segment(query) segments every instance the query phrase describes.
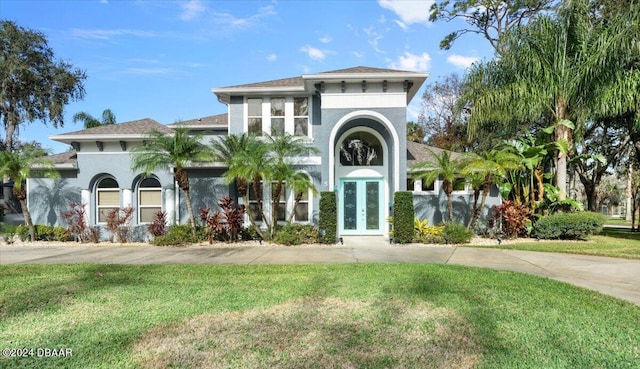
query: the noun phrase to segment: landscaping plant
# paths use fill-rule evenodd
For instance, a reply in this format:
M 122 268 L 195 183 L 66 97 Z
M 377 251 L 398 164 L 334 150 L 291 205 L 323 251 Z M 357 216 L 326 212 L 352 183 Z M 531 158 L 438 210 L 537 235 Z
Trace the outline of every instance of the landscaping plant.
M 113 242 L 117 239 L 118 242 L 123 243 L 129 241 L 131 231 L 130 224 L 134 211 L 133 207 L 127 207 L 123 208 L 114 208 L 107 212 L 106 219 L 106 227 L 111 234 L 108 241 Z
M 590 236 L 601 232 L 605 217 L 601 214 L 592 212 L 579 212 L 577 213 L 560 213 L 554 214 L 544 217 L 537 221 L 533 229 L 532 236 L 543 239 L 579 239 L 583 240 Z

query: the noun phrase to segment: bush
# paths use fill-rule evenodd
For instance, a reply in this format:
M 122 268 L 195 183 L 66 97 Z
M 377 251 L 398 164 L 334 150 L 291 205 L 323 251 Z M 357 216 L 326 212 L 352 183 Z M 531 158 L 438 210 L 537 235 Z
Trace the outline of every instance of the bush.
M 308 243 L 315 243 L 318 238 L 318 231 L 313 225 L 297 224 L 286 224 L 281 227 L 278 227 L 272 240 L 274 243 L 286 245 L 298 245 Z
M 320 233 L 318 237 L 319 243 L 332 244 L 336 243 L 337 237 L 337 208 L 336 193 L 329 191 L 323 191 L 321 194 L 319 206 L 320 211 L 319 216 L 319 222 L 318 226 Z
M 501 230 L 507 238 L 513 238 L 527 234 L 527 230 L 531 225 L 531 220 L 529 219 L 530 213 L 528 208 L 521 204 L 517 204 L 509 200 L 505 200 L 502 204 L 496 207 L 493 214 L 493 221 L 499 220 L 494 226 L 498 226 L 500 225 L 499 221 L 502 220 L 501 225 Z
M 244 204 L 236 207 L 234 201 L 228 196 L 224 196 L 217 204 L 221 211 L 215 210 L 211 212 L 211 208 L 200 208 L 199 213 L 199 217 L 204 224 L 208 239 L 210 244 L 215 240 L 222 241 L 230 241 L 235 242 L 241 237 L 240 233 L 243 228 L 243 219 L 245 212 Z
M 203 230 L 197 228 L 195 237 L 192 227 L 189 225 L 173 225 L 168 229 L 167 233 L 156 238 L 152 242 L 153 244 L 159 246 L 175 246 L 196 243 L 203 241 L 206 237 Z
M 542 218 L 536 222 L 532 236 L 543 239 L 585 239 L 591 235 L 600 233 L 605 220 L 602 214 L 590 212 L 580 212 L 576 213 L 557 213 Z
M 393 233 L 393 238 L 394 242 L 402 244 L 412 242 L 414 237 L 414 216 L 413 193 L 408 191 L 394 192 L 394 200 Z
M 111 234 L 109 241 L 114 242 L 116 238 L 120 243 L 129 242 L 131 230 L 130 224 L 134 211 L 133 207 L 126 207 L 121 209 L 116 207 L 108 212 L 106 218 L 106 227 Z
M 5 224 L 0 223 L 1 228 L 0 230 L 3 240 L 8 244 L 13 244 L 14 240 L 14 236 L 16 235 L 16 226 Z
M 463 225 L 458 223 L 452 222 L 448 222 L 444 224 L 443 233 L 443 237 L 447 243 L 456 244 L 469 243 L 473 234 L 473 231 L 469 230 Z
M 444 226 L 429 225 L 428 220 L 414 219 L 414 242 L 423 243 L 437 243 L 435 244 L 446 243 L 443 235 L 444 231 Z
M 65 242 L 69 240 L 70 236 L 69 232 L 63 227 L 58 226 L 38 225 L 34 225 L 36 237 L 36 241 L 54 241 Z M 19 236 L 20 240 L 24 242 L 30 240 L 30 234 L 28 225 L 20 224 L 15 229 L 15 233 Z
M 167 230 L 167 213 L 163 211 L 157 211 L 154 215 L 153 221 L 147 226 L 147 232 L 155 238 L 166 234 Z
M 86 214 L 85 209 L 85 204 L 79 204 L 72 202 L 69 205 L 69 210 L 60 214 L 67 224 L 69 234 L 73 236 L 77 240 L 81 242 L 91 242 L 98 243 L 100 239 L 100 230 L 95 227 L 91 227 L 85 222 Z

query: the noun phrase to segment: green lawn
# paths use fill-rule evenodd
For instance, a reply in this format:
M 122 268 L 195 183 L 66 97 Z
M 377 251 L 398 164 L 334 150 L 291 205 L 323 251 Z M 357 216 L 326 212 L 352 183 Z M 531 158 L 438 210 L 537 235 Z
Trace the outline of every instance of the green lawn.
M 628 228 L 620 228 L 606 227 L 600 235 L 592 236 L 586 241 L 551 241 L 547 240 L 539 242 L 533 239 L 529 242 L 495 245 L 489 246 L 493 248 L 535 251 L 578 254 L 633 259 L 640 259 L 640 232 L 633 232 Z M 477 246 L 480 247 L 488 247 L 486 246 Z
M 354 264 L 267 266 L 140 266 L 79 264 L 75 265 L 7 265 L 0 267 L 0 347 L 72 349 L 72 358 L 0 358 L 0 368 L 58 368 L 214 367 L 253 368 L 342 367 L 373 368 L 393 367 L 488 368 L 636 368 L 640 358 L 640 306 L 543 278 L 516 273 L 452 266 L 421 264 Z

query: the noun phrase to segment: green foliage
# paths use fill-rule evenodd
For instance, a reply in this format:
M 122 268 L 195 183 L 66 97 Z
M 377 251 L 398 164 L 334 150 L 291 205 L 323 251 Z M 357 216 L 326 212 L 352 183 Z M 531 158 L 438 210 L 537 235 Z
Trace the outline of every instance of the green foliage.
M 64 227 L 58 226 L 39 225 L 35 225 L 36 237 L 36 241 L 53 241 L 64 242 L 69 241 L 70 237 L 70 233 Z M 15 232 L 22 242 L 26 241 L 30 239 L 30 233 L 29 226 L 23 224 L 19 225 L 15 228 Z
M 14 241 L 14 237 L 16 234 L 16 226 L 0 223 L 0 234 L 1 234 L 4 241 L 8 244 L 12 244 Z
M 415 215 L 413 201 L 413 194 L 409 191 L 400 191 L 394 193 L 394 204 L 393 231 L 393 238 L 394 242 L 402 244 L 405 243 L 409 243 L 413 241 L 414 233 L 414 219 Z
M 445 242 L 444 235 L 444 226 L 429 225 L 428 220 L 414 219 L 414 242 L 425 243 L 434 243 L 439 244 Z
M 318 231 L 313 225 L 299 224 L 286 224 L 281 227 L 278 227 L 272 240 L 274 243 L 286 245 L 297 245 L 311 243 L 315 243 L 318 238 Z
M 591 212 L 580 212 L 576 213 L 559 213 L 550 215 L 542 218 L 536 222 L 533 231 L 533 236 L 543 239 L 585 239 L 591 235 L 600 233 L 605 220 L 602 214 Z
M 337 207 L 336 194 L 331 191 L 323 191 L 321 194 L 319 206 L 320 210 L 319 215 L 319 222 L 318 227 L 320 231 L 318 239 L 320 243 L 331 244 L 335 243 L 337 239 Z M 322 233 L 324 230 L 324 236 Z
M 443 235 L 446 242 L 452 244 L 458 244 L 469 243 L 473 234 L 472 230 L 468 230 L 464 225 L 458 223 L 452 222 L 448 222 L 444 224 Z
M 206 239 L 206 233 L 201 229 L 194 230 L 190 225 L 172 225 L 165 234 L 157 237 L 151 242 L 157 246 L 178 246 L 195 243 L 198 243 Z

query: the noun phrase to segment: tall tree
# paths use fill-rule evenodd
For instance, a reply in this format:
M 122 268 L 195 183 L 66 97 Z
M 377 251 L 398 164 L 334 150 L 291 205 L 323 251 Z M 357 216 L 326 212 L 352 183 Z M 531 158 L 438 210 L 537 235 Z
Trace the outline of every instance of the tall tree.
M 59 176 L 59 173 L 53 169 L 53 163 L 46 158 L 46 151 L 30 145 L 25 145 L 19 150 L 14 152 L 6 151 L 0 152 L 0 176 L 6 177 L 14 181 L 13 193 L 20 203 L 25 221 L 29 228 L 31 241 L 35 241 L 36 237 L 35 233 L 35 229 L 27 204 L 27 194 L 24 183 L 29 178 L 37 172 L 39 176 L 44 176 L 50 178 L 55 178 Z
M 85 128 L 89 128 L 98 127 L 98 126 L 115 124 L 116 120 L 115 114 L 109 109 L 105 109 L 102 113 L 102 120 L 99 120 L 91 115 L 85 112 L 79 112 L 73 115 L 73 123 L 83 122 Z
M 49 46 L 46 38 L 42 33 L 24 28 L 11 21 L 3 20 L 0 23 L 0 115 L 5 131 L 5 146 L 8 151 L 12 149 L 15 132 L 22 123 L 38 120 L 45 122 L 50 121 L 54 127 L 63 126 L 64 106 L 73 100 L 82 99 L 85 93 L 83 82 L 86 78 L 85 72 L 75 68 L 69 63 L 56 60 L 53 51 Z
M 133 171 L 143 170 L 146 175 L 151 175 L 152 172 L 158 169 L 163 169 L 174 168 L 174 178 L 180 188 L 183 192 L 187 209 L 189 216 L 189 223 L 193 228 L 195 234 L 195 221 L 193 208 L 190 195 L 190 187 L 189 176 L 186 168 L 191 163 L 213 160 L 213 154 L 211 150 L 208 146 L 201 144 L 201 136 L 195 135 L 190 135 L 187 128 L 176 128 L 174 133 L 170 135 L 156 131 L 151 132 L 141 146 L 134 147 L 131 151 Z
M 468 86 L 477 86 L 469 90 L 479 92 L 473 103 L 469 124 L 470 135 L 479 123 L 484 121 L 519 122 L 524 120 L 535 121 L 550 117 L 554 127 L 554 142 L 566 142 L 572 149 L 574 125 L 577 132 L 582 132 L 587 118 L 594 115 L 613 115 L 622 113 L 638 105 L 638 88 L 640 84 L 640 71 L 629 71 L 625 69 L 632 55 L 637 55 L 640 45 L 636 42 L 640 36 L 639 7 L 601 27 L 593 28 L 586 0 L 569 0 L 561 9 L 557 17 L 539 16 L 527 26 L 505 34 L 502 39 L 506 51 L 499 60 L 477 65 L 468 76 Z M 566 199 L 567 167 L 567 155 L 571 155 L 571 150 L 567 153 L 556 151 L 556 185 L 559 190 L 559 200 Z
M 412 142 L 423 143 L 426 136 L 425 128 L 422 124 L 411 121 L 407 123 L 407 140 Z
M 440 49 L 449 50 L 455 41 L 464 34 L 471 33 L 479 34 L 487 39 L 497 54 L 502 55 L 506 49 L 501 41 L 503 35 L 513 29 L 525 25 L 541 12 L 547 11 L 552 9 L 557 0 L 505 0 L 501 1 L 491 0 L 445 0 L 437 1 L 432 5 L 429 19 L 433 22 L 443 20 L 447 22 L 457 19 L 463 19 L 470 27 L 451 32 L 440 41 Z

